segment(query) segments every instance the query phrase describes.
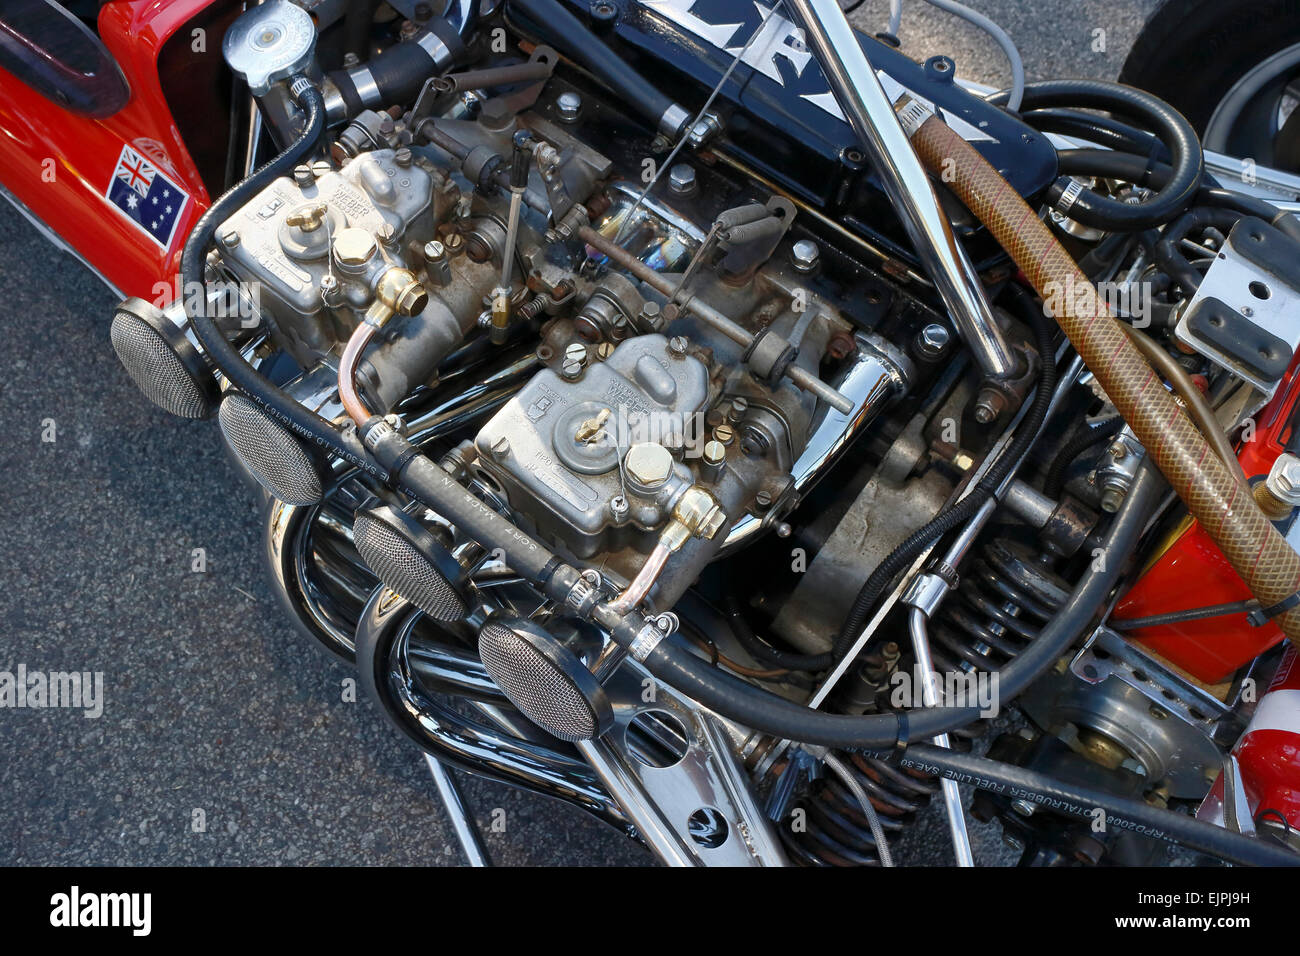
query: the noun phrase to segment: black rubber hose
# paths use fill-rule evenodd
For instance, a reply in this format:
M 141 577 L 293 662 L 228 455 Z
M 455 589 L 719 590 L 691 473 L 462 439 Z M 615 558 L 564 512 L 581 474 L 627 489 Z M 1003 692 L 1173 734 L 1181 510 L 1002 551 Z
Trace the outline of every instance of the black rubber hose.
M 1193 126 L 1173 107 L 1149 93 L 1116 83 L 1080 79 L 1049 81 L 1026 86 L 1023 110 L 1052 107 L 1077 107 L 1103 110 L 1135 120 L 1154 131 L 1169 152 L 1173 172 L 1165 187 L 1144 201 L 1131 205 L 1085 188 L 1064 211 L 1073 219 L 1086 225 L 1110 231 L 1134 232 L 1157 227 L 1179 215 L 1192 203 L 1201 184 L 1203 173 L 1203 150 Z M 1066 190 L 1074 185 L 1074 180 L 1064 177 L 1048 189 L 1048 203 L 1057 206 Z M 1004 91 L 991 98 L 992 102 L 1005 104 L 1008 92 Z
M 671 636 L 662 640 L 644 658 L 644 664 L 653 675 L 701 704 L 752 729 L 789 740 L 838 748 L 880 749 L 893 747 L 899 740 L 920 741 L 967 726 L 983 716 L 977 707 L 935 707 L 868 716 L 835 714 L 808 708 L 767 692 L 714 667 L 694 655 L 686 644 Z M 1164 484 L 1155 468 L 1144 462 L 1102 542 L 1098 561 L 1090 562 L 1081 580 L 1035 640 L 998 672 L 1000 702 L 1005 705 L 1047 670 L 1089 628 L 1124 573 L 1148 519 L 1163 495 Z M 629 645 L 635 636 L 614 632 L 616 638 Z
M 755 660 L 774 667 L 815 672 L 831 667 L 835 659 L 831 653 L 813 654 L 803 654 L 781 650 L 765 643 L 755 634 L 745 615 L 741 601 L 737 593 L 729 591 L 725 599 L 728 622 L 737 641 Z
M 455 28 L 444 20 L 435 19 L 415 38 L 395 44 L 357 67 L 332 72 L 327 75 L 338 90 L 346 108 L 346 115 L 351 118 L 367 108 L 377 109 L 386 105 L 411 103 L 428 77 L 465 60 L 468 53 L 467 47 Z M 359 78 L 367 75 L 366 86 L 371 78 L 377 94 L 368 92 L 364 97 L 359 90 Z M 437 55 L 425 46 L 422 39 Z
M 1084 452 L 1113 437 L 1121 431 L 1125 423 L 1122 416 L 1117 415 L 1110 419 L 1085 426 L 1084 430 L 1066 444 L 1054 458 L 1044 482 L 1044 494 L 1054 499 L 1059 497 L 1065 485 L 1068 469 Z
M 207 312 L 206 297 L 185 295 L 185 313 L 208 358 L 232 384 L 258 403 L 272 417 L 314 445 L 327 450 L 372 475 L 386 480 L 387 472 L 374 463 L 354 437 L 344 435 L 333 424 L 299 404 L 250 366 L 228 341 Z M 304 130 L 286 149 L 218 198 L 198 221 L 183 247 L 180 272 L 185 289 L 203 287 L 205 255 L 218 227 L 276 178 L 289 175 L 294 166 L 314 150 L 324 129 L 324 108 L 320 92 L 304 77 L 294 77 L 289 86 L 305 115 Z
M 541 37 L 601 79 L 616 94 L 616 98 L 638 113 L 655 129 L 673 138 L 689 118 L 685 113 L 672 129 L 664 128 L 663 122 L 668 111 L 677 104 L 647 81 L 616 54 L 563 5 L 555 0 L 508 0 L 507 8 L 522 15 L 528 23 L 529 31 Z
M 1121 179 L 1139 186 L 1163 189 L 1172 174 L 1172 168 L 1164 163 L 1152 162 L 1140 155 L 1103 149 L 1076 149 L 1059 151 L 1058 164 L 1061 173 L 1069 175 L 1092 176 Z M 1282 210 L 1263 199 L 1203 183 L 1195 198 L 1196 205 L 1236 210 L 1244 215 L 1263 219 L 1290 237 L 1300 240 L 1300 220 L 1291 212 Z
M 1035 110 L 1022 114 L 1021 119 L 1040 132 L 1057 134 L 1085 139 L 1109 149 L 1149 156 L 1156 160 L 1166 162 L 1171 158 L 1168 150 L 1155 135 L 1110 117 L 1073 110 L 1048 108 Z
M 1251 838 L 1186 815 L 1074 783 L 1068 783 L 1028 769 L 926 744 L 917 744 L 903 754 L 900 763 L 904 767 L 930 775 L 939 775 L 997 793 L 1011 793 L 1044 809 L 1093 820 L 1097 809 L 1104 810 L 1107 830 L 1123 830 L 1175 843 L 1236 864 L 1256 866 L 1300 866 L 1300 854 L 1270 841 Z
M 1165 229 L 1152 251 L 1155 262 L 1189 297 L 1195 294 L 1202 280 L 1202 275 L 1190 262 L 1182 251 L 1181 242 L 1192 233 L 1210 227 L 1218 229 L 1226 234 L 1243 216 L 1237 210 L 1208 207 L 1198 207 L 1186 213 Z
M 856 639 L 870 612 L 890 583 L 911 564 L 934 541 L 971 519 L 995 493 L 1010 470 L 1036 440 L 1047 413 L 1057 381 L 1057 372 L 1054 360 L 1054 324 L 1049 322 L 1031 295 L 1014 284 L 1008 287 L 1021 313 L 1034 329 L 1043 367 L 1033 402 L 1014 438 L 976 486 L 966 497 L 913 533 L 878 565 L 857 594 L 835 641 L 833 653 L 837 660 L 846 653 Z

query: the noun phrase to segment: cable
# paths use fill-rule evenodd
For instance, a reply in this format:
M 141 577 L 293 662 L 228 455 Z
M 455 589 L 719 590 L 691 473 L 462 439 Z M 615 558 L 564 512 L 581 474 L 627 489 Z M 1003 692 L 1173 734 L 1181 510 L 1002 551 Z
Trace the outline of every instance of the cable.
M 1005 105 L 1012 113 L 1020 111 L 1026 88 L 1026 77 L 1023 59 L 1010 35 L 997 23 L 987 16 L 955 0 L 925 0 L 931 5 L 960 18 L 989 34 L 1000 47 L 1010 63 L 1012 82 Z M 893 22 L 893 8 L 891 4 L 891 25 Z M 896 28 L 890 32 L 897 36 Z M 901 17 L 901 1 L 899 5 Z
M 1249 494 L 1251 490 L 1238 458 L 1213 409 L 1204 395 L 1181 364 L 1154 340 L 1129 326 L 1123 326 L 1130 339 L 1153 367 L 1168 382 L 1182 402 L 1189 415 L 1204 435 L 1211 447 L 1238 480 L 1243 490 Z
M 848 788 L 860 804 L 867 819 L 875 844 L 876 851 L 882 867 L 893 867 L 894 864 L 880 820 L 872 801 L 856 777 L 842 761 L 831 752 L 825 752 L 822 758 L 825 764 Z
M 1058 499 L 1066 483 L 1066 477 L 1069 467 L 1086 451 L 1110 439 L 1119 433 L 1125 425 L 1123 418 L 1117 414 L 1101 422 L 1086 425 L 1084 430 L 1064 446 L 1054 458 L 1045 478 L 1043 493 L 1053 499 Z
M 1136 618 L 1124 619 L 1112 619 L 1107 622 L 1110 628 L 1117 631 L 1127 631 L 1202 620 L 1217 617 L 1251 612 L 1259 609 L 1259 601 L 1245 600 Z
M 941 775 L 982 789 L 1003 793 L 1012 792 L 1045 809 L 1096 821 L 1098 809 L 1103 811 L 1106 830 L 1123 830 L 1179 844 L 1237 864 L 1263 866 L 1300 866 L 1300 855 L 1278 844 L 1249 837 L 1178 812 L 1158 808 L 1139 800 L 1121 797 L 1096 789 L 1062 781 L 1028 769 L 924 744 L 911 746 L 899 759 L 902 766 L 931 775 Z
M 756 635 L 745 616 L 739 596 L 733 591 L 728 591 L 725 599 L 728 622 L 737 641 L 755 659 L 774 666 L 791 670 L 816 671 L 823 670 L 833 664 L 835 659 L 831 653 L 815 654 L 801 654 L 781 650 L 764 642 Z
M 1030 84 L 1025 90 L 1022 109 L 1065 106 L 1104 110 L 1137 120 L 1153 130 L 1169 152 L 1172 172 L 1163 188 L 1139 203 L 1126 203 L 1080 187 L 1065 175 L 1048 190 L 1048 202 L 1080 223 L 1109 231 L 1135 232 L 1160 226 L 1182 213 L 1195 198 L 1203 178 L 1203 151 L 1195 129 L 1176 109 L 1151 94 L 1119 84 L 1093 80 L 1057 80 Z M 1008 90 L 990 96 L 989 102 L 1006 104 L 1009 96 Z
M 972 491 L 966 497 L 913 533 L 878 565 L 860 589 L 836 638 L 833 652 L 837 660 L 846 654 L 861 630 L 871 609 L 894 578 L 908 567 L 934 541 L 970 520 L 997 490 L 1010 470 L 1023 456 L 1037 438 L 1051 402 L 1057 380 L 1053 334 L 1054 329 L 1030 295 L 1014 284 L 1009 287 L 1022 313 L 1034 328 L 1042 364 L 1042 371 L 1031 407 L 1012 441 Z

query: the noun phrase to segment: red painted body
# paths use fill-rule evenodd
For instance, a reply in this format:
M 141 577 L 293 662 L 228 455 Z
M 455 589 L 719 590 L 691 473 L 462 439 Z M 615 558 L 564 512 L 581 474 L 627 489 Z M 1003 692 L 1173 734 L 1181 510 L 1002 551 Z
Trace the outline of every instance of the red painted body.
M 1121 620 L 1247 600 L 1253 595 L 1203 529 L 1190 519 L 1162 551 L 1116 608 L 1114 617 Z M 1233 672 L 1285 638 L 1280 629 L 1271 622 L 1259 627 L 1252 626 L 1244 613 L 1131 631 L 1131 637 L 1200 680 L 1214 685 L 1231 676 Z M 1257 417 L 1253 440 L 1242 443 L 1238 458 L 1248 479 L 1267 475 L 1289 436 L 1289 421 L 1300 395 L 1300 377 L 1294 364 L 1283 387 Z
M 1276 825 L 1279 813 L 1292 829 L 1300 832 L 1300 792 L 1295 789 L 1295 781 L 1300 778 L 1300 654 L 1295 647 L 1288 647 L 1268 690 L 1260 700 L 1253 718 L 1233 750 L 1239 764 L 1246 797 L 1257 824 L 1262 824 L 1270 816 Z M 1224 784 L 1221 775 L 1198 812 L 1199 817 L 1222 825 Z
M 102 7 L 98 22 L 99 36 L 121 68 L 132 93 L 124 109 L 106 119 L 89 119 L 63 108 L 0 69 L 0 134 L 4 140 L 0 179 L 10 192 L 122 293 L 154 300 L 156 283 L 169 282 L 176 273 L 183 240 L 211 200 L 180 134 L 161 87 L 157 60 L 166 41 L 213 0 L 118 0 Z M 104 196 L 124 143 L 131 145 L 187 190 L 191 199 L 181 216 L 170 248 L 165 250 L 126 219 Z M 220 57 L 220 37 L 209 51 Z

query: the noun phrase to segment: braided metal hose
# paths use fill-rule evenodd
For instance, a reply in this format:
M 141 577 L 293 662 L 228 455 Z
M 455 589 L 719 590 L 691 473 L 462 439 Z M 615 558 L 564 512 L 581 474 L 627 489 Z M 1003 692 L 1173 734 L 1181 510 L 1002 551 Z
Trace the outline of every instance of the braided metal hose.
M 977 151 L 933 114 L 920 123 L 914 109 L 904 111 L 905 124 L 918 155 L 931 171 L 941 176 L 1012 257 L 1046 303 L 1061 303 L 1055 319 L 1163 474 L 1263 606 L 1269 609 L 1290 599 L 1300 588 L 1300 559 L 1216 454 L 1133 344 L 1082 271 L 1033 210 Z M 1300 646 L 1300 607 L 1291 607 L 1274 618 L 1292 642 Z

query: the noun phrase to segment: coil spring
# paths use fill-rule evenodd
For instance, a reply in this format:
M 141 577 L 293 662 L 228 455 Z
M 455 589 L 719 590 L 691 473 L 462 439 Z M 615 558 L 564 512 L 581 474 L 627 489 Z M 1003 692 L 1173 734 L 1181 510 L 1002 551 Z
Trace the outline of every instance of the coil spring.
M 835 776 L 826 774 L 813 791 L 797 801 L 779 830 L 792 859 L 806 866 L 879 866 L 876 844 L 861 806 L 846 786 Z M 866 791 L 878 815 L 887 840 L 902 832 L 928 804 L 940 786 L 936 779 L 918 776 L 862 754 L 843 754 L 844 762 Z
M 1029 549 L 1015 542 L 999 538 L 988 545 L 963 575 L 956 593 L 941 607 L 931 628 L 932 652 L 936 669 L 942 672 L 961 671 L 991 671 L 1001 668 L 1035 638 L 1068 596 L 1068 586 L 1029 553 Z
M 984 548 L 963 575 L 957 591 L 942 607 L 930 630 L 935 668 L 942 672 L 998 669 L 1017 655 L 1040 631 L 1068 595 L 1068 587 L 1019 543 L 998 538 Z M 858 801 L 839 780 L 829 775 L 814 790 L 794 805 L 805 813 L 802 833 L 789 817 L 780 830 L 793 859 L 808 865 L 846 866 L 879 864 L 874 840 Z M 858 777 L 878 812 L 887 840 L 902 832 L 940 789 L 937 779 L 914 775 L 875 758 L 849 753 L 845 761 Z M 966 749 L 983 733 L 978 723 L 949 734 L 954 747 Z

